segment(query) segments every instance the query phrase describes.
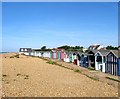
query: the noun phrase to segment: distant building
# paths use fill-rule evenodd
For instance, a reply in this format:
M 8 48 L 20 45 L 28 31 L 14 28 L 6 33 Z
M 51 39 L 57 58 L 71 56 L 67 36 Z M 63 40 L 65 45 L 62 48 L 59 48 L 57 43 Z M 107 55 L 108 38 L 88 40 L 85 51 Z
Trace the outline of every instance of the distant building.
M 88 48 L 88 50 L 99 50 L 104 49 L 106 48 L 102 46 L 104 45 L 93 44 L 95 45 L 90 45 Z
M 83 52 L 86 52 L 88 49 L 87 48 L 83 48 Z
M 19 54 L 30 55 L 31 55 L 32 49 L 30 48 L 20 48 L 19 50 Z

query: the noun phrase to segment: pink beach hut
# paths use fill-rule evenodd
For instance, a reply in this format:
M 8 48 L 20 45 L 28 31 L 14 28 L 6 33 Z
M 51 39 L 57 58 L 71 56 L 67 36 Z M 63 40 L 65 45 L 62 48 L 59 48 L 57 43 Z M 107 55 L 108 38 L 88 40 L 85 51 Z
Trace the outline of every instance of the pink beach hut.
M 61 50 L 60 56 L 61 60 L 65 60 L 64 59 L 66 56 L 66 54 L 64 50 Z

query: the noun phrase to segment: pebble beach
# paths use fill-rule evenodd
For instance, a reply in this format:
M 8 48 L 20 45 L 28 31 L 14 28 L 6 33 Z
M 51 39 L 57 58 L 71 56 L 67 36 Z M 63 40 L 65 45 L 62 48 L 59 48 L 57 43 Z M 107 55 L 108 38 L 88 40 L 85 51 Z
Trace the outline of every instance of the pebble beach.
M 64 68 L 54 65 L 46 63 L 46 61 L 39 58 L 20 55 L 19 58 L 14 57 L 10 57 L 12 56 L 16 54 L 17 53 L 8 53 L 6 54 L 0 54 L 0 58 L 2 59 L 2 96 L 5 97 L 118 97 L 118 88 L 112 86 L 106 83 L 102 83 L 102 82 L 91 79 L 81 74 L 68 69 Z

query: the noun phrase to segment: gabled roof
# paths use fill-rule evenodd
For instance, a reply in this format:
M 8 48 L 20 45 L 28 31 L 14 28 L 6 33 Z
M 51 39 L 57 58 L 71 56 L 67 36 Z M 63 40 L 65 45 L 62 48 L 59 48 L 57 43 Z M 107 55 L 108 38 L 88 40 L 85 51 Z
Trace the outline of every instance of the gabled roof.
M 43 49 L 45 50 L 39 49 L 33 49 L 33 51 L 37 51 L 41 52 L 41 51 L 43 52 L 48 51 L 52 51 L 49 49 Z
M 110 50 L 99 50 L 95 53 L 97 54 L 98 52 L 103 56 L 107 56 L 107 54 L 108 54 Z
M 112 51 L 117 58 L 118 58 L 118 50 L 111 50 L 111 53 Z
M 77 51 L 77 54 L 82 55 L 83 52 L 79 51 Z
M 90 50 L 87 52 L 89 55 L 89 52 L 93 52 L 94 54 L 99 50 Z
M 83 53 L 80 55 L 88 56 L 88 53 L 86 52 L 84 53 Z
M 110 50 L 110 51 L 107 55 L 111 52 L 112 53 L 118 58 L 118 50 Z
M 30 48 L 21 48 L 20 47 L 19 52 L 32 52 L 32 49 Z
M 90 45 L 88 49 L 93 50 L 97 50 L 97 48 L 101 45 Z

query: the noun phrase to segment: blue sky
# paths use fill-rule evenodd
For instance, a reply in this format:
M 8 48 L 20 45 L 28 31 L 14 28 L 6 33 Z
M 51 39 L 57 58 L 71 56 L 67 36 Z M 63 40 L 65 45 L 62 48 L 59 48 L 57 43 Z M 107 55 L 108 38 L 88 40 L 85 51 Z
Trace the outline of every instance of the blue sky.
M 51 2 L 45 2 L 47 3 L 41 2 L 10 2 L 4 2 L 2 6 L 2 35 L 3 47 L 3 51 L 18 51 L 20 47 L 24 47 L 39 48 L 45 45 L 50 48 L 57 47 L 63 45 L 68 45 L 72 46 L 79 45 L 86 47 L 87 47 L 92 44 L 102 44 L 105 46 L 110 45 L 117 46 L 118 44 L 118 8 L 117 3 L 113 2 L 82 2 L 65 2 L 55 2 L 57 3 Z

